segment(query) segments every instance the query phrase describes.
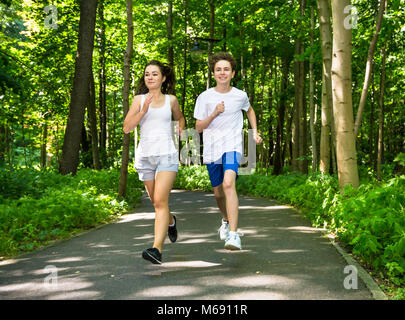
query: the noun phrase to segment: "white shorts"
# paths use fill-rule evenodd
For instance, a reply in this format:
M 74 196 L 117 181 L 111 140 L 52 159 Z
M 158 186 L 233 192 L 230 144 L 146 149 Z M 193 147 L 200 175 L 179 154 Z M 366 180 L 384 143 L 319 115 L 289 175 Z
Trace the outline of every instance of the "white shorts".
M 170 155 L 166 155 L 143 157 L 136 157 L 135 162 L 135 168 L 141 181 L 145 181 L 154 180 L 157 172 L 166 171 L 170 171 L 177 172 L 179 167 L 178 152 Z

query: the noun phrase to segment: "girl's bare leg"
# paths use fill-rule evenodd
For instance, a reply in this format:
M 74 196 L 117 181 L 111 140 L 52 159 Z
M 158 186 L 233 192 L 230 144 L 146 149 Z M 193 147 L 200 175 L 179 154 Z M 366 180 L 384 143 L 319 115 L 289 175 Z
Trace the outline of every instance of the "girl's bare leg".
M 154 230 L 155 236 L 153 247 L 158 249 L 162 253 L 162 247 L 168 231 L 168 226 L 170 222 L 173 223 L 173 218 L 170 214 L 168 205 L 170 192 L 176 177 L 177 172 L 167 171 L 163 171 L 157 173 L 155 181 L 153 197 L 154 201 L 155 213 L 155 226 Z

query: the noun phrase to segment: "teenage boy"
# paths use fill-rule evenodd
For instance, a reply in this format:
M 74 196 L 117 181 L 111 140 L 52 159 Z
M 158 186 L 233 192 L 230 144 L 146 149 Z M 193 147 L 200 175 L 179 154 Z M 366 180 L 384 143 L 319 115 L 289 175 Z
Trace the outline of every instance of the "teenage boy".
M 222 215 L 222 222 L 219 232 L 221 240 L 225 240 L 225 248 L 231 250 L 242 250 L 241 241 L 237 232 L 238 224 L 238 197 L 236 191 L 235 182 L 238 176 L 238 168 L 243 154 L 242 145 L 243 116 L 242 110 L 246 112 L 251 126 L 254 131 L 254 138 L 257 144 L 261 143 L 262 139 L 258 133 L 255 113 L 249 102 L 247 94 L 243 91 L 231 86 L 230 83 L 236 72 L 236 61 L 230 53 L 224 52 L 219 52 L 210 57 L 210 66 L 213 76 L 216 81 L 216 86 L 205 91 L 198 96 L 194 112 L 194 118 L 196 118 L 196 129 L 199 133 L 203 132 L 203 161 L 207 166 L 216 201 Z

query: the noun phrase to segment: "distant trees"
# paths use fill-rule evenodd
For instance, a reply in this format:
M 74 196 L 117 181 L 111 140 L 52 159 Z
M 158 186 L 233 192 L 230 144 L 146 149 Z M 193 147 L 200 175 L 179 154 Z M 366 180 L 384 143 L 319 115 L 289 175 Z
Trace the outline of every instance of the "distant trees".
M 123 144 L 122 122 L 125 115 L 126 93 L 129 101 L 134 92 L 135 82 L 147 60 L 158 59 L 174 65 L 177 81 L 176 91 L 189 129 L 194 127 L 193 109 L 197 95 L 214 83 L 208 70 L 207 58 L 210 53 L 227 48 L 238 60 L 237 73 L 232 84 L 246 91 L 259 120 L 258 127 L 265 142 L 257 149 L 257 166 L 267 174 L 281 174 L 287 171 L 319 171 L 341 175 L 343 184 L 356 184 L 353 172 L 344 168 L 356 164 L 384 173 L 384 167 L 394 167 L 393 161 L 404 149 L 405 94 L 403 66 L 405 62 L 403 23 L 405 16 L 402 0 L 392 0 L 383 10 L 386 0 L 376 1 L 356 0 L 341 2 L 338 8 L 328 0 L 270 1 L 253 0 L 203 1 L 191 0 L 149 1 L 133 2 L 133 57 L 124 67 L 123 60 L 128 44 L 125 2 L 63 0 L 54 4 L 58 11 L 56 28 L 47 28 L 45 23 L 48 13 L 44 12 L 44 3 L 9 0 L 0 4 L 0 164 L 50 167 L 59 168 L 61 173 L 74 173 L 79 167 L 107 168 L 120 166 L 128 153 L 128 165 L 133 157 L 134 138 L 126 137 L 128 145 Z M 357 8 L 356 28 L 348 29 L 332 23 L 331 15 L 338 15 L 338 19 L 350 22 L 349 4 Z M 191 54 L 196 38 L 210 38 L 221 40 L 216 42 L 199 41 L 200 58 L 194 59 Z M 353 73 L 340 73 L 341 66 L 332 64 L 333 59 L 349 65 Z M 345 44 L 340 52 L 332 43 L 340 36 Z M 354 129 L 355 146 L 348 136 Z M 123 71 L 132 73 L 129 79 Z

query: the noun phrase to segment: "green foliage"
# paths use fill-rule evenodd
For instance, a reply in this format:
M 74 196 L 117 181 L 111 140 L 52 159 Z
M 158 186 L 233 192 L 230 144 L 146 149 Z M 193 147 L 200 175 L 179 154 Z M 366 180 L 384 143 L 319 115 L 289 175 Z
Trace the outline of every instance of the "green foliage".
M 209 178 L 208 172 L 205 166 L 201 166 L 195 165 L 197 166 L 181 166 L 179 170 L 174 184 L 174 188 L 180 189 L 208 191 L 212 190 Z
M 323 227 L 336 234 L 341 241 L 362 261 L 375 271 L 383 274 L 395 284 L 401 286 L 405 284 L 405 175 L 390 179 L 380 185 L 373 181 L 363 184 L 357 189 L 348 186 L 340 193 L 338 178 L 318 173 L 306 175 L 295 173 L 276 176 L 257 174 L 239 176 L 236 186 L 239 193 L 255 196 L 276 199 L 300 208 L 315 227 Z M 181 188 L 211 190 L 209 179 L 205 167 L 180 167 L 176 185 Z
M 41 171 L 30 169 L 2 169 L 0 172 L 0 255 L 13 255 L 24 251 L 31 250 L 48 241 L 65 237 L 76 231 L 88 229 L 102 223 L 111 221 L 126 211 L 139 200 L 142 193 L 137 174 L 132 169 L 128 175 L 127 188 L 127 196 L 123 199 L 117 200 L 119 179 L 119 170 L 109 170 L 97 171 L 89 169 L 81 169 L 75 177 L 68 175 L 64 176 L 47 171 Z
M 397 162 L 400 166 L 405 167 L 405 153 L 401 152 L 403 153 L 399 153 L 394 160 L 394 162 Z

